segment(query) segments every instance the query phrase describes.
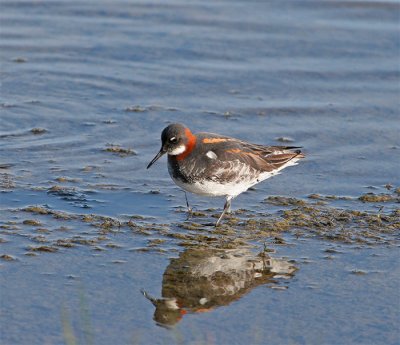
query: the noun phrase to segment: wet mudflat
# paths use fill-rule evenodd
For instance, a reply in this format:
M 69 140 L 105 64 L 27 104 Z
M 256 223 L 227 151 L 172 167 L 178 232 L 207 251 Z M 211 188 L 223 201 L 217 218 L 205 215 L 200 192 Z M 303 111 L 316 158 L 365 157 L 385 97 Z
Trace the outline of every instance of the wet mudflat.
M 0 186 L 0 306 L 1 343 L 8 344 L 79 343 L 94 344 L 397 344 L 400 339 L 398 320 L 400 315 L 399 214 L 399 78 L 398 3 L 374 1 L 234 2 L 97 2 L 96 6 L 81 2 L 51 1 L 35 2 L 3 1 L 1 5 Z M 159 133 L 169 122 L 183 122 L 194 131 L 212 131 L 259 143 L 303 146 L 308 159 L 248 191 L 233 201 L 233 212 L 217 230 L 212 226 L 222 209 L 223 200 L 188 196 L 195 212 L 188 218 L 183 193 L 170 181 L 164 159 L 147 172 L 146 165 L 159 149 Z

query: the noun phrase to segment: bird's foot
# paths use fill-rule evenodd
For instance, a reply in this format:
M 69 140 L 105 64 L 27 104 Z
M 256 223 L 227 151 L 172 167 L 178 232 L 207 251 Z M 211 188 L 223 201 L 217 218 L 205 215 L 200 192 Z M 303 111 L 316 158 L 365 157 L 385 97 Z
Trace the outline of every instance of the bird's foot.
M 188 220 L 192 218 L 193 214 L 193 209 L 192 207 L 188 207 L 187 210 L 187 216 L 186 220 Z

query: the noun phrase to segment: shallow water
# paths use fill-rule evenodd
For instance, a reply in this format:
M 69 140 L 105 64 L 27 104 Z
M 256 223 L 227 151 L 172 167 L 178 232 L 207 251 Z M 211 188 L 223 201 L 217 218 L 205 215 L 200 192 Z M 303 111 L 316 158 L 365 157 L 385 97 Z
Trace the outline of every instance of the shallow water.
M 291 138 L 290 144 L 303 146 L 308 159 L 235 199 L 233 209 L 246 209 L 247 216 L 281 216 L 282 207 L 261 202 L 270 195 L 286 195 L 305 200 L 312 193 L 350 197 L 332 201 L 332 207 L 388 214 L 398 209 L 398 194 L 393 192 L 400 184 L 398 168 L 400 145 L 399 2 L 383 1 L 185 2 L 96 1 L 96 5 L 77 1 L 2 1 L 0 14 L 1 108 L 0 137 L 0 195 L 1 315 L 1 339 L 3 344 L 70 343 L 71 336 L 81 343 L 110 344 L 190 343 L 393 344 L 400 342 L 398 321 L 400 314 L 398 232 L 388 232 L 378 244 L 332 241 L 303 229 L 303 235 L 290 231 L 278 235 L 284 244 L 276 244 L 273 237 L 237 233 L 224 228 L 227 239 L 237 235 L 243 241 L 235 248 L 257 258 L 259 252 L 296 267 L 290 276 L 274 277 L 269 267 L 255 273 L 233 263 L 231 279 L 246 287 L 235 291 L 234 298 L 215 297 L 216 302 L 201 308 L 181 297 L 180 318 L 173 327 L 162 327 L 152 319 L 156 308 L 140 292 L 141 287 L 158 300 L 164 296 L 163 274 L 176 258 L 190 256 L 189 236 L 203 236 L 197 245 L 206 247 L 206 259 L 230 255 L 212 252 L 225 235 L 216 233 L 207 225 L 223 206 L 223 200 L 189 196 L 190 204 L 205 214 L 201 228 L 185 229 L 184 194 L 170 181 L 164 159 L 149 170 L 144 169 L 159 148 L 160 131 L 170 122 L 184 122 L 194 131 L 212 131 L 259 143 L 280 145 L 279 137 Z M 390 202 L 362 203 L 356 198 L 368 192 L 393 194 Z M 208 272 L 221 272 L 220 266 L 209 265 Z M 117 145 L 124 150 L 110 152 Z M 30 206 L 41 207 L 33 212 Z

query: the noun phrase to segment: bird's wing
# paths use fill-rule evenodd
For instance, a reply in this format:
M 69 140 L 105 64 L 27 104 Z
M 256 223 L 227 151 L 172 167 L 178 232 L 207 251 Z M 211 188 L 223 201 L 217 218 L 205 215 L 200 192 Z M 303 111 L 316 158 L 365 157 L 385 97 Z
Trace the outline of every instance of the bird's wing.
M 204 133 L 198 138 L 202 141 L 205 152 L 212 151 L 216 156 L 216 160 L 215 164 L 228 167 L 230 162 L 240 162 L 260 172 L 269 172 L 279 168 L 295 158 L 303 158 L 304 156 L 301 152 L 298 147 L 288 146 L 266 146 L 254 144 L 228 137 L 220 136 L 215 134 Z

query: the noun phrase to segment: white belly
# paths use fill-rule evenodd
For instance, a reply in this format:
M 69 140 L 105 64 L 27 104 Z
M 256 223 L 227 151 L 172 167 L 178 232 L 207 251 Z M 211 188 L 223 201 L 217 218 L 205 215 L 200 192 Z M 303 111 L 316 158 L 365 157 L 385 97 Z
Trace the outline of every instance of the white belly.
M 180 180 L 172 178 L 175 184 L 186 191 L 200 195 L 207 196 L 236 196 L 245 191 L 252 185 L 256 183 L 251 184 L 247 183 L 233 183 L 223 184 L 216 182 L 212 181 L 196 182 L 192 184 L 185 183 Z
M 251 187 L 275 175 L 279 174 L 281 170 L 289 166 L 296 165 L 298 160 L 299 159 L 293 159 L 293 160 L 273 171 L 269 172 L 264 172 L 257 176 L 257 178 L 248 178 L 248 179 L 241 177 L 238 181 L 230 182 L 225 184 L 215 181 L 209 180 L 190 184 L 174 178 L 170 165 L 169 168 L 169 172 L 172 179 L 175 183 L 177 185 L 184 190 L 196 194 L 206 196 L 228 196 L 235 197 L 242 193 Z

